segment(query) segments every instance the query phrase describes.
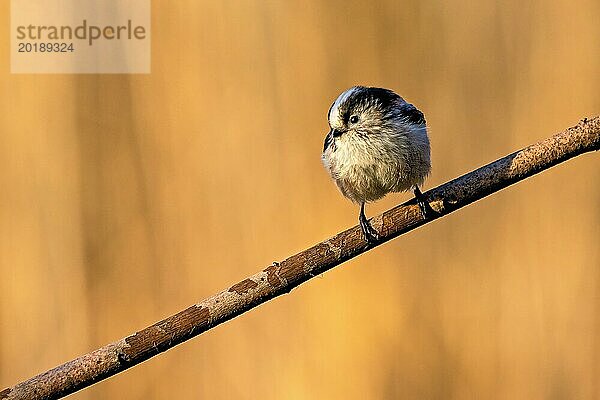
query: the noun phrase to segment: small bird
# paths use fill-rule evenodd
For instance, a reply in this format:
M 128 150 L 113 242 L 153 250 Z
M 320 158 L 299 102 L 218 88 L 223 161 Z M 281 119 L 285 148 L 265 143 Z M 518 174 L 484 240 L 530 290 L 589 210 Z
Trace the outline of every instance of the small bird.
M 419 188 L 430 172 L 431 167 L 430 154 L 430 146 L 424 114 L 390 89 L 373 87 L 355 86 L 343 92 L 333 103 L 328 112 L 329 133 L 325 137 L 322 159 L 324 166 L 333 179 L 343 195 L 354 202 L 360 204 L 359 222 L 365 239 L 368 243 L 375 243 L 379 238 L 378 233 L 370 224 L 365 215 L 365 203 L 382 199 L 388 192 L 401 192 L 413 189 L 422 213 L 425 218 L 435 213 L 426 201 Z

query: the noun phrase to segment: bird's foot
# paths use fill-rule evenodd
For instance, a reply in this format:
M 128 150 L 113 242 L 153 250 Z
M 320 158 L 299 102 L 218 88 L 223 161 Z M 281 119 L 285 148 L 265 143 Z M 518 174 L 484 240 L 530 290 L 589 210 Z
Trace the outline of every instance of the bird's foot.
M 422 215 L 424 219 L 428 219 L 436 217 L 438 214 L 429 204 L 426 199 L 417 186 L 415 186 L 414 193 L 418 203 Z
M 377 242 L 380 238 L 378 232 L 374 229 L 366 218 L 362 219 L 361 217 L 360 221 L 360 225 L 363 235 L 365 239 L 369 244 L 373 244 Z

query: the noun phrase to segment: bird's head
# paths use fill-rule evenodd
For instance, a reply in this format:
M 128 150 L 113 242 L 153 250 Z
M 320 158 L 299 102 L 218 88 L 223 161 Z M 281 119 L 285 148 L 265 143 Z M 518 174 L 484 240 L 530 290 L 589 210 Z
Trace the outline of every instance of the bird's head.
M 362 137 L 396 130 L 399 124 L 415 124 L 424 125 L 425 121 L 422 113 L 410 104 L 405 102 L 399 95 L 388 89 L 372 87 L 354 86 L 340 94 L 329 109 L 328 118 L 329 125 L 331 129 L 330 134 L 334 139 L 348 133 Z
M 360 135 L 374 134 L 381 130 L 386 125 L 386 121 L 394 118 L 400 105 L 403 101 L 397 94 L 390 90 L 386 89 L 359 86 L 355 86 L 345 91 L 339 95 L 330 108 L 328 115 L 328 120 L 333 137 L 339 137 L 347 133 L 352 133 Z

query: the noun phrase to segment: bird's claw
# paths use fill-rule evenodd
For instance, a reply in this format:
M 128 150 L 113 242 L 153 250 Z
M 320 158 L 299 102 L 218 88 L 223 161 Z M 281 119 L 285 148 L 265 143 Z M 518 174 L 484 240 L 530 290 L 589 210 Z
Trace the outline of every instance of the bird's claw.
M 368 220 L 367 221 L 366 218 L 360 220 L 360 226 L 364 237 L 366 241 L 370 244 L 376 243 L 380 238 L 379 234 L 378 233 L 371 225 Z
M 414 193 L 422 215 L 424 219 L 428 219 L 436 217 L 438 214 L 429 204 L 426 199 L 417 186 L 415 186 Z
M 418 201 L 418 204 L 420 208 L 421 213 L 424 219 L 434 218 L 437 214 L 437 212 L 430 206 L 428 202 L 424 201 Z

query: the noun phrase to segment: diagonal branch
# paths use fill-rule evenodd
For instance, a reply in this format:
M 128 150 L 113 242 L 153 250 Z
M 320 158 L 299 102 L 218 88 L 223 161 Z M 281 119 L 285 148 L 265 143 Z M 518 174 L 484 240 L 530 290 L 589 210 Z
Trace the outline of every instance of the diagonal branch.
M 259 305 L 273 298 L 286 293 L 302 283 L 368 250 L 374 246 L 367 247 L 359 227 L 355 226 L 330 238 L 279 263 L 275 263 L 258 273 L 205 300 L 136 333 L 27 380 L 0 392 L 0 399 L 53 399 L 60 398 L 127 369 Z M 378 245 L 522 180 L 569 159 L 584 153 L 600 149 L 600 117 L 582 120 L 578 125 L 491 163 L 429 191 L 425 195 L 438 216 L 424 220 L 414 199 L 374 217 L 371 222 L 380 235 Z

